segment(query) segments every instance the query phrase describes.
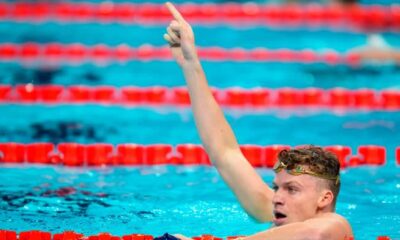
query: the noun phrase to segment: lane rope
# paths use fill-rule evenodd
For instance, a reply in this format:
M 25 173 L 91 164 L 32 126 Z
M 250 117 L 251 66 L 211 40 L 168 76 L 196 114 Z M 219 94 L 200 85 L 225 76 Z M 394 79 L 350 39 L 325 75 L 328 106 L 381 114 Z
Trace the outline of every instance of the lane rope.
M 45 142 L 30 143 L 26 144 L 11 142 L 0 143 L 0 163 L 12 163 L 49 164 L 69 166 L 104 166 L 127 165 L 163 165 L 167 164 L 178 165 L 211 165 L 210 159 L 201 145 L 191 144 L 179 144 L 175 146 L 167 144 L 158 144 L 146 145 L 130 143 L 114 145 L 107 143 L 82 144 L 69 142 L 56 144 Z M 323 147 L 337 156 L 342 168 L 369 165 L 381 166 L 386 164 L 386 148 L 382 146 L 372 145 L 360 145 L 357 149 L 357 153 L 353 154 L 351 148 L 347 146 L 337 145 Z M 290 145 L 271 145 L 265 146 L 248 144 L 239 146 L 242 152 L 252 166 L 262 168 L 272 168 L 277 160 L 277 156 L 280 151 L 284 149 L 291 149 Z M 396 158 L 397 164 L 400 164 L 400 146 L 396 150 Z
M 340 88 L 326 89 L 312 88 L 298 89 L 285 87 L 276 89 L 260 88 L 246 89 L 234 87 L 225 89 L 211 89 L 217 102 L 223 107 L 228 108 L 262 110 L 287 108 L 285 109 L 301 108 L 315 110 L 352 111 L 400 111 L 400 91 L 395 89 L 388 89 L 379 91 L 372 89 L 350 89 Z M 190 97 L 186 87 L 174 87 L 170 88 L 161 86 L 140 87 L 132 86 L 117 88 L 113 86 L 96 86 L 74 85 L 67 86 L 59 85 L 42 85 L 25 84 L 16 86 L 8 85 L 0 85 L 0 104 L 16 103 L 21 104 L 99 104 L 103 105 L 146 106 L 152 107 L 161 106 L 190 107 Z
M 83 234 L 72 231 L 65 231 L 61 233 L 57 233 L 53 234 L 49 232 L 36 230 L 24 231 L 17 233 L 16 231 L 8 230 L 0 230 L 0 239 L 3 240 L 81 240 L 85 239 L 90 240 L 152 240 L 157 237 L 151 235 L 143 234 L 131 234 L 120 236 L 116 236 L 111 234 L 107 232 L 100 233 L 97 235 L 84 236 Z M 208 234 L 204 234 L 200 236 L 194 236 L 190 238 L 197 240 L 224 240 L 222 239 L 230 240 L 234 240 L 240 237 L 246 237 L 244 236 L 230 236 L 223 238 L 218 237 Z M 390 240 L 389 236 L 378 236 L 377 240 Z M 346 240 L 354 240 L 352 237 Z
M 131 234 L 120 236 L 116 236 L 106 232 L 100 233 L 97 235 L 84 236 L 83 234 L 72 231 L 65 231 L 61 233 L 57 233 L 53 234 L 49 232 L 36 230 L 24 231 L 17 233 L 16 231 L 8 230 L 0 230 L 0 239 L 3 240 L 67 240 L 80 240 L 84 239 L 91 240 L 152 240 L 157 237 L 151 235 L 143 234 Z M 194 236 L 190 238 L 197 240 L 234 240 L 241 237 L 246 237 L 244 236 L 229 236 L 225 238 L 216 237 L 210 234 L 203 234 L 199 236 Z M 385 235 L 381 235 L 376 238 L 378 240 L 391 240 L 392 238 Z M 355 240 L 351 237 L 345 240 Z
M 115 62 L 123 63 L 134 60 L 143 61 L 170 61 L 173 59 L 168 46 L 158 47 L 150 45 L 143 45 L 135 48 L 123 44 L 116 46 L 109 46 L 102 44 L 91 46 L 86 46 L 79 43 L 66 44 L 56 43 L 42 44 L 31 42 L 22 44 L 8 43 L 0 44 L 0 61 L 5 62 L 15 62 L 36 63 L 41 62 L 49 64 L 65 63 L 74 64 L 89 62 L 102 65 Z M 356 52 L 346 53 L 339 53 L 333 50 L 318 52 L 308 49 L 302 50 L 280 49 L 273 50 L 264 48 L 245 49 L 241 48 L 237 48 L 227 49 L 219 47 L 204 47 L 198 49 L 198 55 L 202 60 L 211 61 L 222 61 L 245 62 L 251 61 L 258 62 L 302 63 L 305 64 L 322 63 L 330 65 L 349 65 L 356 66 L 362 63 L 362 58 L 360 54 Z
M 65 231 L 61 233 L 57 233 L 53 234 L 50 232 L 35 230 L 17 232 L 10 230 L 0 230 L 0 239 L 3 240 L 81 240 L 85 239 L 90 240 L 152 240 L 157 237 L 151 235 L 145 234 L 131 234 L 120 236 L 116 236 L 111 234 L 107 232 L 100 233 L 97 235 L 84 236 L 83 234 L 72 231 Z M 210 234 L 201 234 L 203 235 L 190 237 L 195 240 L 234 240 L 241 237 L 246 237 L 244 236 L 229 236 L 225 238 L 216 237 Z M 378 240 L 391 240 L 392 238 L 385 235 L 381 235 L 376 238 Z M 345 240 L 355 240 L 351 237 Z
M 385 6 L 381 5 L 362 6 L 358 5 L 348 6 L 331 5 L 327 6 L 314 4 L 302 5 L 291 4 L 283 5 L 260 5 L 252 3 L 241 4 L 235 3 L 214 4 L 210 3 L 200 4 L 189 3 L 176 6 L 189 22 L 200 24 L 217 24 L 222 23 L 234 25 L 250 25 L 289 26 L 308 26 L 312 27 L 321 26 L 361 29 L 369 31 L 373 29 L 391 29 L 396 30 L 400 25 L 400 5 Z M 41 22 L 48 21 L 73 22 L 97 22 L 104 23 L 117 22 L 130 24 L 134 23 L 147 24 L 164 24 L 172 18 L 166 8 L 160 4 L 146 3 L 142 4 L 105 2 L 100 4 L 92 3 L 74 3 L 70 2 L 54 3 L 30 3 L 26 2 L 8 3 L 2 2 L 0 6 L 0 20 L 27 21 Z

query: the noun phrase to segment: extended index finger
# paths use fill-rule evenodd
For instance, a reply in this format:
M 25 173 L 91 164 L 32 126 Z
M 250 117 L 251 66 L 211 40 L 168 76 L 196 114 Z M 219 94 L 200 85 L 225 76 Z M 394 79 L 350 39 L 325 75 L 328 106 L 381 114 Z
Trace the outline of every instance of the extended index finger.
M 184 22 L 185 20 L 178 10 L 175 7 L 172 3 L 168 2 L 167 1 L 166 6 L 175 19 L 176 20 L 179 22 Z

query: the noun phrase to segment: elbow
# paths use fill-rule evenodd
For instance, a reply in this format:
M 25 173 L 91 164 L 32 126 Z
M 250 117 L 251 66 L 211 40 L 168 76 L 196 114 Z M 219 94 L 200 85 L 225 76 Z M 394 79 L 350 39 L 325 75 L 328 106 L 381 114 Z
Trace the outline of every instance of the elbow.
M 272 222 L 273 219 L 272 218 L 271 214 L 260 212 L 248 212 L 248 214 L 252 220 L 258 223 L 261 223 Z
M 271 222 L 273 219 L 273 210 L 272 203 L 270 199 L 270 197 L 266 191 L 258 190 L 260 191 L 253 193 L 256 198 L 255 202 L 258 203 L 264 203 L 260 205 L 256 204 L 253 204 L 253 206 L 257 206 L 255 208 L 251 209 L 251 215 L 255 221 L 259 222 L 260 223 Z

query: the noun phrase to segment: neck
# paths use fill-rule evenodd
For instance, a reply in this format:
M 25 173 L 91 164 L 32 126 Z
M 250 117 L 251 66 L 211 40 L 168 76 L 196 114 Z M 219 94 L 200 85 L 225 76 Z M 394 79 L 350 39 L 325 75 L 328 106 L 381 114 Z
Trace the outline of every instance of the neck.
M 324 215 L 328 213 L 332 213 L 335 212 L 334 207 L 332 205 L 328 205 L 330 206 L 327 206 L 323 208 L 318 208 L 316 212 L 316 216 Z

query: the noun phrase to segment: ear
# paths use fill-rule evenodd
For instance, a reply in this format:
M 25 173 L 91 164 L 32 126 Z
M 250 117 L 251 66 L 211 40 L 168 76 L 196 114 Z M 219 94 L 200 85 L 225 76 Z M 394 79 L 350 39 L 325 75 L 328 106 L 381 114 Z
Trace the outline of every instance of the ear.
M 322 209 L 327 207 L 332 204 L 332 203 L 334 199 L 334 195 L 332 191 L 328 190 L 324 190 L 320 192 L 322 193 L 321 194 L 318 200 L 318 207 Z

